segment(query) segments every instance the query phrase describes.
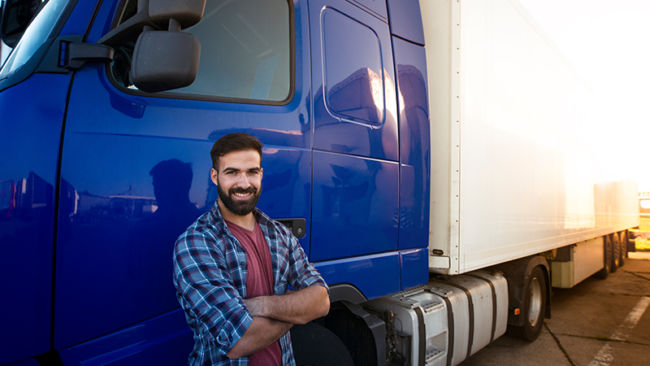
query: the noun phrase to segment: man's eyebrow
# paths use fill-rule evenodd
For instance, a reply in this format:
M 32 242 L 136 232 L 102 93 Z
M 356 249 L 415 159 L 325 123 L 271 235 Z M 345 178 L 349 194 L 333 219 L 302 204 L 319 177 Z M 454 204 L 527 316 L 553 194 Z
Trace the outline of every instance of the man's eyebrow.
M 242 170 L 237 168 L 231 167 L 227 167 L 223 169 L 223 172 L 238 172 Z M 261 167 L 254 167 L 247 170 L 248 171 L 261 171 Z

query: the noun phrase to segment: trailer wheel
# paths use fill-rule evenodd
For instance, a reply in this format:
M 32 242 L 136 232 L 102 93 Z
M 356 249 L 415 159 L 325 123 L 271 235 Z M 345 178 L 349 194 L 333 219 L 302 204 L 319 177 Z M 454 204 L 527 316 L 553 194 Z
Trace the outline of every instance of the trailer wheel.
M 598 272 L 596 274 L 597 278 L 606 279 L 611 271 L 612 257 L 613 256 L 612 243 L 609 236 L 603 236 L 604 244 L 603 242 L 604 262 L 604 267 Z
M 620 249 L 621 247 L 620 254 L 620 259 L 619 261 L 620 267 L 624 266 L 625 262 L 625 258 L 627 257 L 628 251 L 628 238 L 627 231 L 623 231 L 621 232 L 620 233 Z
M 305 366 L 309 365 L 318 366 L 354 366 L 352 358 L 343 342 L 332 332 L 326 328 L 315 323 L 311 322 L 304 325 L 296 325 L 291 330 L 291 336 L 293 347 L 295 361 L 297 366 Z
M 509 325 L 507 331 L 510 336 L 526 340 L 531 342 L 537 339 L 541 332 L 547 305 L 547 282 L 546 275 L 541 267 L 537 266 L 531 272 L 525 285 L 522 313 L 524 317 L 524 324 L 520 326 Z
M 612 244 L 613 254 L 612 263 L 610 271 L 610 273 L 613 273 L 617 271 L 617 270 L 620 266 L 621 246 L 618 233 L 615 233 L 610 235 L 610 239 Z

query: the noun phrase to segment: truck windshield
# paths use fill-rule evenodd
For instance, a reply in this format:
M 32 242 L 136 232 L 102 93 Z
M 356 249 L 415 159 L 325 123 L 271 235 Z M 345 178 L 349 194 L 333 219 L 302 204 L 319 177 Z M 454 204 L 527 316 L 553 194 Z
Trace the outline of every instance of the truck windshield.
M 34 18 L 13 50 L 0 70 L 0 80 L 7 78 L 27 62 L 44 42 L 54 35 L 51 34 L 54 27 L 61 16 L 67 4 L 71 0 L 44 0 L 38 13 Z

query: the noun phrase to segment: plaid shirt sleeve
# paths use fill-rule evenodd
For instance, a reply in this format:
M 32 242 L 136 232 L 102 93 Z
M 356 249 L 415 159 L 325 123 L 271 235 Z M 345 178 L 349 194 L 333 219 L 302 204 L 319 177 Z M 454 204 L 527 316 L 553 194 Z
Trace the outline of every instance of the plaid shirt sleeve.
M 177 296 L 186 313 L 188 324 L 195 332 L 201 340 L 204 352 L 213 355 L 215 351 L 222 356 L 229 352 L 250 326 L 253 319 L 245 307 L 240 294 L 234 285 L 229 268 L 237 267 L 227 263 L 223 241 L 212 237 L 208 234 L 189 230 L 180 236 L 176 243 L 174 255 L 174 283 L 177 290 Z
M 314 285 L 319 285 L 325 287 L 329 294 L 329 288 L 324 280 L 313 264 L 309 262 L 307 257 L 303 249 L 300 245 L 298 241 L 288 229 L 285 229 L 289 245 L 289 259 L 290 273 L 288 277 L 288 281 L 290 286 L 295 289 L 298 290 Z

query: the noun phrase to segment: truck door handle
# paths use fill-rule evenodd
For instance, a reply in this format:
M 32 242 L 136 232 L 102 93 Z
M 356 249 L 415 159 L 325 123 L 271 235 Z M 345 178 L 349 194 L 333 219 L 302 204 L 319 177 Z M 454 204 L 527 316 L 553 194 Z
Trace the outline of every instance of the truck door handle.
M 275 220 L 281 223 L 291 230 L 294 236 L 298 238 L 303 238 L 306 233 L 306 220 L 303 218 L 280 218 Z

